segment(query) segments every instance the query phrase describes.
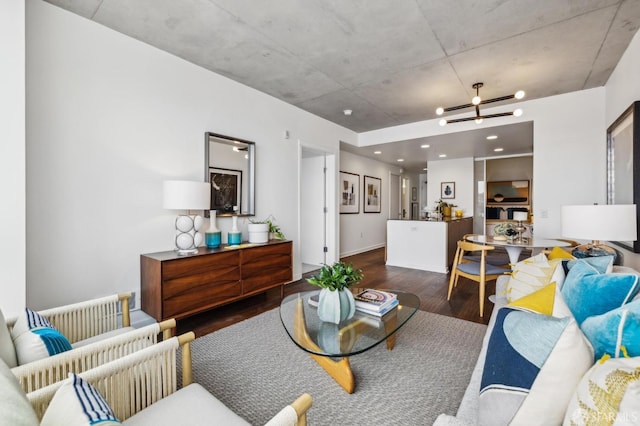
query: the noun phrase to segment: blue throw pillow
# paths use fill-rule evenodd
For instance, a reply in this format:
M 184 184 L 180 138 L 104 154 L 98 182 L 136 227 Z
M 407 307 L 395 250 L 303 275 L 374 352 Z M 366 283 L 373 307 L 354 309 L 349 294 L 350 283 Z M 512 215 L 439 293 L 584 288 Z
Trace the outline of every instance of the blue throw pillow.
M 602 314 L 619 307 L 630 301 L 638 290 L 638 276 L 631 274 L 619 274 L 615 273 L 607 274 L 599 273 L 595 267 L 586 262 L 576 262 L 571 268 L 565 280 L 561 293 L 579 325 L 588 317 Z
M 637 300 L 601 315 L 593 316 L 586 319 L 583 323 L 581 327 L 584 333 L 593 346 L 595 353 L 595 360 L 599 359 L 606 354 L 616 358 L 624 356 L 624 354 L 621 350 L 621 346 L 625 347 L 628 356 L 633 357 L 640 356 L 640 300 Z
M 610 273 L 613 267 L 614 256 L 604 256 L 590 257 L 573 260 L 569 260 L 567 263 L 567 267 L 569 270 L 575 265 L 579 263 L 586 263 L 596 268 L 599 273 Z

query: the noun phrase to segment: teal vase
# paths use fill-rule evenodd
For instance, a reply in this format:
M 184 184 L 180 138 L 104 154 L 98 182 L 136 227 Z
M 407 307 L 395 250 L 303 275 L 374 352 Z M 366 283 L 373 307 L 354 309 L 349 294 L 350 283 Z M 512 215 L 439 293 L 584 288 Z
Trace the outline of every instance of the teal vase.
M 320 291 L 318 310 L 318 317 L 323 321 L 338 324 L 342 321 L 353 317 L 355 310 L 355 302 L 351 291 L 347 289 L 338 291 L 332 291 L 325 288 Z

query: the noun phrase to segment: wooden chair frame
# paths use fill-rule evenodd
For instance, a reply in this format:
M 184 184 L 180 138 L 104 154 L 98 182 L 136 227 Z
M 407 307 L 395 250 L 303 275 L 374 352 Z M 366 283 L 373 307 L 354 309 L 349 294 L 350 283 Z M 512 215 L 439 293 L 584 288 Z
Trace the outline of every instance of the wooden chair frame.
M 473 281 L 478 282 L 479 286 L 479 301 L 480 317 L 483 317 L 486 282 L 496 280 L 501 274 L 486 274 L 486 260 L 487 252 L 495 249 L 494 246 L 478 244 L 462 240 L 457 242 L 457 248 L 451 272 L 448 291 L 447 300 L 450 300 L 453 288 L 457 286 L 459 277 L 461 276 Z M 464 260 L 465 252 L 481 252 L 480 257 L 480 271 L 479 275 L 467 273 L 458 269 L 459 264 L 469 263 L 473 262 L 465 259 Z M 506 268 L 504 272 L 509 272 Z

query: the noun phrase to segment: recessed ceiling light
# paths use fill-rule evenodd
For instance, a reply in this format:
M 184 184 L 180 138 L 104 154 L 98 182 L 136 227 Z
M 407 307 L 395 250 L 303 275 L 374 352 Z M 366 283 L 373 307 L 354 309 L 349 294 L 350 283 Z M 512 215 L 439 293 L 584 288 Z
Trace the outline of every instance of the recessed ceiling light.
M 501 148 L 496 148 L 495 147 L 494 152 L 501 152 L 505 149 Z
M 404 159 L 403 158 L 399 158 L 398 160 L 397 158 L 397 162 L 404 162 Z
M 425 144 L 421 145 L 421 148 L 428 148 L 431 146 L 428 144 Z
M 374 154 L 378 155 L 382 153 L 382 151 L 374 151 Z
M 485 138 L 488 140 L 494 140 L 498 138 L 498 136 L 496 135 L 490 135 Z
M 343 111 L 344 115 L 348 116 L 352 115 L 353 111 L 350 109 L 346 109 L 344 110 Z
M 440 158 L 444 158 L 448 156 L 445 154 L 440 154 L 439 156 Z

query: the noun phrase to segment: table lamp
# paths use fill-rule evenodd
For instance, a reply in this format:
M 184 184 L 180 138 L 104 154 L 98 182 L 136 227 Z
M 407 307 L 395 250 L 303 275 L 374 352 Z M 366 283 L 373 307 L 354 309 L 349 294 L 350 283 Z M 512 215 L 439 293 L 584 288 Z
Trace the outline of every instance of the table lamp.
M 201 245 L 203 241 L 203 236 L 200 230 L 203 224 L 203 220 L 202 216 L 195 214 L 190 214 L 189 210 L 204 210 L 210 208 L 210 187 L 208 183 L 204 182 L 171 180 L 163 182 L 163 209 L 185 210 L 188 214 L 179 214 L 175 221 L 175 229 L 176 227 L 175 240 L 176 252 L 180 255 L 192 254 L 197 252 L 197 247 Z
M 635 241 L 637 237 L 636 212 L 636 205 L 595 205 L 577 205 L 561 207 L 561 224 L 563 237 L 577 239 L 590 240 L 592 242 L 575 247 L 571 254 L 578 258 L 612 255 L 615 261 L 617 254 L 613 248 L 600 243 L 601 240 L 608 241 Z
M 517 238 L 517 242 L 523 243 L 523 239 L 522 234 L 527 228 L 523 224 L 523 222 L 527 221 L 528 217 L 528 212 L 522 211 L 514 211 L 513 214 L 513 219 L 518 222 L 514 229 L 518 233 Z

